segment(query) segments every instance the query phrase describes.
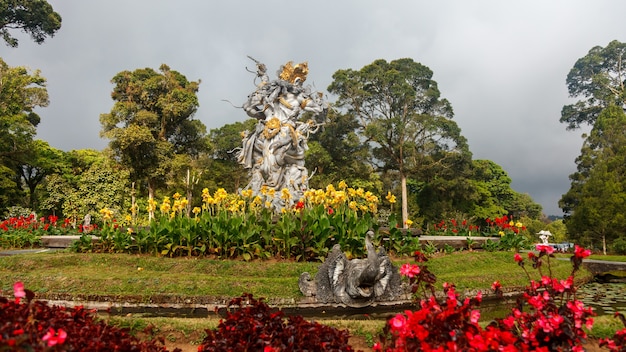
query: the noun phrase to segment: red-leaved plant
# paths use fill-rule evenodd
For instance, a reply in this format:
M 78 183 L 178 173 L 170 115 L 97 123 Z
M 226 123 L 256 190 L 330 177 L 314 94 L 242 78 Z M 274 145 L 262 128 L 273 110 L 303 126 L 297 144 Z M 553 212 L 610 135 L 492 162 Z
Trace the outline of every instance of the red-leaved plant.
M 133 351 L 150 352 L 154 351 L 167 352 L 163 341 L 142 341 L 128 333 L 128 329 L 122 329 L 108 325 L 105 321 L 96 319 L 92 313 L 81 306 L 72 308 L 57 306 L 50 306 L 44 301 L 33 300 L 34 296 L 33 292 L 24 288 L 20 281 L 14 284 L 14 300 L 10 300 L 4 297 L 0 297 L 0 351 Z
M 261 299 L 257 300 L 250 294 L 245 294 L 230 301 L 228 308 L 234 311 L 227 311 L 227 318 L 221 320 L 217 328 L 213 330 L 206 330 L 207 336 L 198 348 L 198 352 L 207 351 L 217 352 L 222 351 L 236 352 L 243 351 L 281 352 L 300 351 L 338 351 L 353 352 L 352 347 L 348 344 L 349 334 L 348 330 L 340 330 L 314 322 L 306 321 L 302 316 L 289 316 L 287 319 L 282 311 L 274 311 Z
M 532 280 L 526 269 L 523 258 L 519 253 L 515 255 L 515 259 L 528 275 L 530 283 L 507 317 L 495 320 L 483 328 L 477 323 L 480 317 L 479 306 L 483 296 L 479 293 L 476 297 L 460 299 L 453 285 L 443 284 L 444 294 L 441 298 L 435 294 L 434 285 L 436 278 L 430 273 L 425 265 L 404 264 L 400 272 L 407 277 L 414 294 L 420 293 L 424 296 L 419 301 L 419 310 L 399 314 L 388 322 L 381 336 L 381 341 L 373 347 L 378 351 L 560 351 L 582 351 L 582 345 L 586 337 L 585 328 L 590 329 L 593 323 L 593 311 L 575 298 L 574 274 L 579 270 L 584 258 L 590 255 L 590 251 L 577 246 L 571 260 L 573 267 L 571 275 L 565 280 L 559 280 L 552 277 L 549 258 L 553 257 L 554 250 L 551 246 L 537 245 L 538 254 L 529 251 L 528 257 L 535 269 L 539 270 L 541 278 L 539 282 Z M 498 296 L 502 295 L 500 282 L 495 282 L 492 288 Z M 421 253 L 415 252 L 415 261 L 423 263 L 427 260 Z M 543 274 L 544 259 L 548 269 L 548 275 Z

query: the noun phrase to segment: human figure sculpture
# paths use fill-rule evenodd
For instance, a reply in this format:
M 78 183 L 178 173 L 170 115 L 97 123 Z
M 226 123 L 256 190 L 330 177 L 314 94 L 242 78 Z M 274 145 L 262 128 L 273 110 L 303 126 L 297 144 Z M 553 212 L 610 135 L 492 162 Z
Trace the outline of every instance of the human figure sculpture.
M 544 230 L 542 230 L 537 233 L 542 241 L 542 244 L 549 244 L 549 239 L 552 235 L 550 231 Z
M 399 297 L 403 292 L 401 279 L 400 275 L 383 248 L 375 249 L 372 243 L 373 232 L 369 231 L 366 236 L 365 241 L 367 252 L 367 257 L 363 259 L 356 259 L 348 260 L 338 244 L 334 246 L 331 252 L 324 262 L 313 280 L 308 272 L 302 273 L 299 280 L 299 287 L 304 296 L 314 296 L 319 303 L 340 303 L 352 307 L 362 307 L 370 305 L 377 301 L 390 301 Z
M 281 192 L 274 192 L 275 196 L 270 201 L 274 210 L 280 210 L 285 207 L 290 207 L 301 198 L 308 187 L 308 172 L 304 165 L 304 158 L 309 134 L 317 132 L 322 123 L 311 120 L 304 122 L 298 120 L 302 112 L 313 112 L 318 119 L 325 110 L 321 93 L 313 92 L 309 86 L 302 86 L 309 71 L 307 62 L 294 65 L 291 61 L 282 66 L 277 73 L 278 79 L 270 81 L 266 71 L 265 65 L 253 59 L 257 65 L 257 77 L 261 79 L 255 91 L 248 96 L 248 100 L 242 105 L 248 116 L 258 119 L 255 131 L 243 133 L 242 147 L 237 151 L 237 160 L 251 171 L 251 180 L 245 189 L 252 189 L 254 195 L 260 195 L 263 189 L 273 189 L 277 191 L 288 188 L 291 198 L 281 197 Z

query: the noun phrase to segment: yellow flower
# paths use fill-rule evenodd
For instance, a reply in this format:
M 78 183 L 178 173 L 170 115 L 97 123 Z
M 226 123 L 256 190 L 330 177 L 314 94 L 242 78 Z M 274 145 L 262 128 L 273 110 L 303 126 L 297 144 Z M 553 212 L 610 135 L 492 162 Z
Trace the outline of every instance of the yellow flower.
M 177 200 L 181 198 L 181 195 L 177 192 L 171 197 L 176 200 Z
M 151 213 L 156 210 L 156 201 L 152 198 L 151 198 L 148 200 L 147 211 Z
M 130 236 L 133 232 L 133 229 L 130 227 L 127 228 L 127 232 Z
M 224 188 L 221 188 L 217 189 L 213 196 L 216 202 L 220 202 L 225 199 L 228 195 Z
M 192 210 L 192 212 L 196 215 L 197 215 L 201 212 L 201 208 L 199 207 L 194 207 Z
M 406 226 L 410 228 L 413 223 L 413 221 L 409 219 L 408 218 L 405 222 Z
M 112 219 L 113 215 L 113 212 L 109 209 L 105 207 L 106 208 L 103 208 L 99 211 L 105 221 L 108 220 Z
M 510 226 L 514 226 L 515 223 L 511 220 L 509 223 Z
M 395 195 L 393 195 L 389 190 L 386 197 L 386 198 L 388 202 L 392 204 L 396 203 L 396 199 Z
M 338 185 L 338 189 L 343 190 L 345 190 L 347 187 L 347 185 L 345 181 L 343 180 L 341 181 L 340 181 Z
M 129 214 L 128 213 L 125 217 L 125 221 L 127 222 L 131 222 L 132 220 L 132 216 Z
M 250 198 L 253 194 L 253 190 L 251 189 L 241 190 L 241 195 L 246 198 Z
M 284 200 L 288 200 L 291 199 L 291 195 L 289 189 L 285 188 L 284 187 L 281 191 L 281 194 L 280 198 Z
M 358 207 L 358 205 L 356 201 L 350 201 L 348 205 L 350 209 L 354 210 L 356 211 Z
M 498 233 L 500 236 L 504 236 L 504 232 L 503 231 L 499 231 Z
M 520 222 L 518 222 L 514 225 L 518 228 L 522 228 L 523 226 L 524 225 Z

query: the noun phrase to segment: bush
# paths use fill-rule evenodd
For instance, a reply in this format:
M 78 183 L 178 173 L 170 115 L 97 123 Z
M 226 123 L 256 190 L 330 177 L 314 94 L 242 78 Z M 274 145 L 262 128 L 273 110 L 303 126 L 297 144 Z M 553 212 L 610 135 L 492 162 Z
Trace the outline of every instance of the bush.
M 0 351 L 127 351 L 149 352 L 156 351 L 167 351 L 162 341 L 142 341 L 129 334 L 127 329 L 122 329 L 107 325 L 103 320 L 98 320 L 88 311 L 81 306 L 72 308 L 68 308 L 57 306 L 49 306 L 45 301 L 33 301 L 34 294 L 28 290 L 24 290 L 23 285 L 18 282 L 14 286 L 15 301 L 0 296 Z M 25 297 L 26 303 L 21 302 Z
M 551 277 L 550 262 L 554 250 L 551 246 L 537 245 L 538 255 L 529 251 L 528 258 L 541 275 L 540 282 L 532 280 L 525 267 L 525 260 L 518 252 L 515 256 L 515 260 L 526 272 L 531 282 L 509 315 L 502 319 L 497 319 L 484 328 L 479 325 L 480 312 L 478 308 L 482 299 L 481 292 L 476 297 L 463 299 L 456 293 L 454 285 L 445 283 L 443 295 L 436 295 L 434 291 L 435 278 L 425 265 L 405 264 L 401 267 L 401 273 L 408 278 L 412 291 L 418 299 L 420 309 L 414 312 L 408 311 L 393 318 L 388 322 L 381 337 L 381 342 L 375 345 L 375 350 L 395 352 L 404 351 L 466 351 L 582 351 L 582 345 L 586 337 L 586 329 L 591 329 L 593 322 L 593 311 L 575 299 L 574 275 L 580 268 L 583 259 L 591 253 L 577 246 L 571 259 L 573 266 L 572 274 L 565 280 L 558 280 Z M 617 333 L 613 340 L 606 339 L 605 343 L 618 351 L 623 340 Z M 501 284 L 495 281 L 492 288 L 498 296 L 502 295 Z M 417 262 L 422 263 L 428 261 L 419 251 L 415 256 Z M 543 264 L 547 264 L 547 275 L 544 274 Z
M 348 344 L 349 334 L 347 330 L 340 330 L 314 322 L 305 321 L 301 316 L 291 316 L 285 319 L 284 313 L 280 311 L 272 312 L 270 307 L 261 300 L 255 300 L 251 294 L 245 294 L 230 301 L 228 308 L 234 308 L 234 312 L 227 312 L 227 319 L 223 319 L 215 330 L 206 330 L 207 336 L 197 350 L 214 352 L 225 351 L 233 352 L 244 351 L 282 352 L 297 351 L 343 351 L 350 352 L 354 350 Z

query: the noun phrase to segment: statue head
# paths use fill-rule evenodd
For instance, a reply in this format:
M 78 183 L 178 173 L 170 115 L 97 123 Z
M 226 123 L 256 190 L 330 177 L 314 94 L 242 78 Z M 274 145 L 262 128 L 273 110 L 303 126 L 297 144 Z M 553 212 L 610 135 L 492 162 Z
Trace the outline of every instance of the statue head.
M 299 63 L 294 66 L 292 61 L 290 61 L 285 64 L 281 66 L 281 71 L 279 74 L 279 78 L 282 80 L 287 81 L 293 84 L 300 84 L 304 82 L 308 73 L 308 62 Z

